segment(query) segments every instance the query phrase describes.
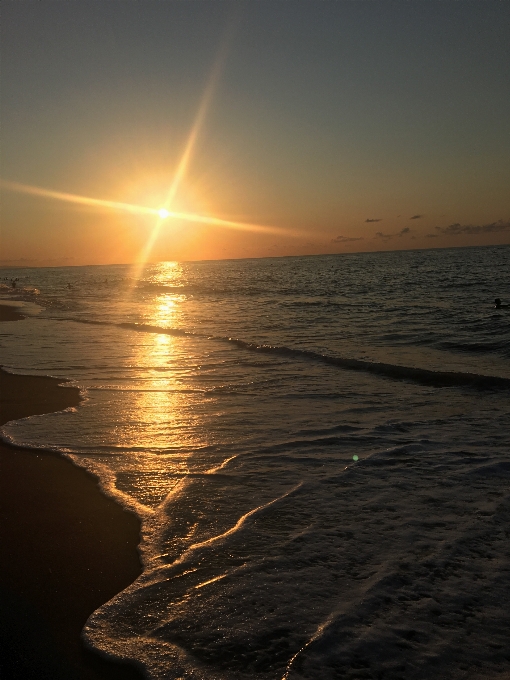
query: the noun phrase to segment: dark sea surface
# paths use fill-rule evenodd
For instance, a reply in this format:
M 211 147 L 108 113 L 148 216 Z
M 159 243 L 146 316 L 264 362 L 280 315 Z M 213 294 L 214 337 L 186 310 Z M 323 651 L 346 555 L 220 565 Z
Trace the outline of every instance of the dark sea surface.
M 0 278 L 20 277 L 15 290 L 0 280 L 0 301 L 23 303 L 28 319 L 0 326 L 1 363 L 8 371 L 65 377 L 81 388 L 85 399 L 78 409 L 15 421 L 2 428 L 3 438 L 23 446 L 56 450 L 99 476 L 103 490 L 142 519 L 140 552 L 145 571 L 135 583 L 91 615 L 83 634 L 87 644 L 114 656 L 138 660 L 153 680 L 188 678 L 204 680 L 397 679 L 508 677 L 510 668 L 510 309 L 494 309 L 495 297 L 510 305 L 510 246 L 495 247 L 148 265 L 141 272 L 128 265 L 0 270 Z

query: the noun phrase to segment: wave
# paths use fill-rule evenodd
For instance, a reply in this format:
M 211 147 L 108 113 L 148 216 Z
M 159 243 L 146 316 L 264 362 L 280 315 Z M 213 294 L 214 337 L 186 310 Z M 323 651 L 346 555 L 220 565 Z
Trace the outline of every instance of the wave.
M 77 318 L 67 318 L 66 320 L 87 324 L 112 326 L 137 332 L 161 334 L 174 336 L 199 338 L 228 343 L 248 352 L 266 354 L 288 358 L 318 362 L 346 370 L 363 372 L 396 380 L 405 380 L 432 387 L 467 387 L 482 390 L 510 390 L 510 379 L 496 376 L 481 374 L 450 371 L 437 371 L 428 369 L 328 355 L 317 351 L 266 344 L 260 344 L 226 336 L 213 336 L 179 328 L 158 326 L 131 322 L 115 323 Z
M 439 371 L 356 359 L 333 356 L 309 350 L 253 343 L 230 337 L 215 337 L 211 339 L 230 343 L 251 352 L 266 353 L 280 356 L 317 361 L 347 370 L 361 371 L 399 380 L 410 380 L 421 384 L 439 387 L 473 387 L 477 389 L 510 389 L 510 379 L 501 377 L 470 373 Z M 155 326 L 131 323 L 119 324 L 120 327 L 143 332 L 150 332 L 184 336 L 207 337 L 192 332 L 173 328 L 163 328 Z
M 394 379 L 409 380 L 425 385 L 440 387 L 473 387 L 479 389 L 510 389 L 510 379 L 493 376 L 472 373 L 437 371 L 426 369 L 347 358 L 331 356 L 310 350 L 296 349 L 283 346 L 260 345 L 233 338 L 221 338 L 249 351 L 268 353 L 281 356 L 312 360 L 348 370 L 361 371 Z
M 40 295 L 40 291 L 38 288 L 29 286 L 22 286 L 14 288 L 11 286 L 1 283 L 0 284 L 0 294 L 7 294 L 11 296 L 15 296 L 17 299 L 24 300 L 28 294 L 30 300 L 34 296 Z
M 130 323 L 127 322 L 116 324 L 118 327 L 130 330 L 134 330 L 140 332 L 163 334 L 175 336 L 185 336 L 208 337 L 202 334 L 198 334 L 192 331 L 187 331 L 183 329 L 175 328 L 165 328 L 144 324 Z
M 231 296 L 240 297 L 249 297 L 262 295 L 266 295 L 270 292 L 267 288 L 262 286 L 246 285 L 240 289 L 238 280 L 232 281 L 230 285 L 226 282 L 220 286 L 210 282 L 192 283 L 177 285 L 146 281 L 140 281 L 136 283 L 136 289 L 144 293 L 157 293 L 199 296 L 217 296 L 226 297 Z
M 437 343 L 437 347 L 442 350 L 451 351 L 459 353 L 486 354 L 500 353 L 503 357 L 510 357 L 509 344 L 508 338 L 504 338 L 501 340 L 495 340 L 493 339 L 480 342 L 471 342 L 445 341 Z
M 69 321 L 88 325 L 105 326 L 114 327 L 141 332 L 179 336 L 208 337 L 206 334 L 198 334 L 192 331 L 188 331 L 183 329 L 170 327 L 163 327 L 146 324 L 131 322 L 112 323 L 114 322 L 74 317 L 59 317 L 54 319 L 58 321 Z

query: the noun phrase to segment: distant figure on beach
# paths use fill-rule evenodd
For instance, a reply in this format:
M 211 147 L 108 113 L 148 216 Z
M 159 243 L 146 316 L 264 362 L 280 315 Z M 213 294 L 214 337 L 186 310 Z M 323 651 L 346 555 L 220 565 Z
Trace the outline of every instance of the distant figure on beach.
M 500 298 L 496 298 L 495 301 L 495 308 L 498 309 L 507 309 L 508 307 L 508 305 L 503 305 Z

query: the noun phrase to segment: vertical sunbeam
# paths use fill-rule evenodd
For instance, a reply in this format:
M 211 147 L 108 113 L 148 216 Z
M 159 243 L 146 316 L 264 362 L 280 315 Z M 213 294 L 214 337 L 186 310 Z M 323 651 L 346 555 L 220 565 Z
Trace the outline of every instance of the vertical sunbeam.
M 177 191 L 187 171 L 197 140 L 202 128 L 226 60 L 230 30 L 224 37 L 217 57 L 214 63 L 203 94 L 184 149 L 164 205 L 165 210 L 170 210 Z M 141 253 L 133 274 L 133 281 L 137 281 L 150 255 L 160 232 L 164 218 L 159 217 Z

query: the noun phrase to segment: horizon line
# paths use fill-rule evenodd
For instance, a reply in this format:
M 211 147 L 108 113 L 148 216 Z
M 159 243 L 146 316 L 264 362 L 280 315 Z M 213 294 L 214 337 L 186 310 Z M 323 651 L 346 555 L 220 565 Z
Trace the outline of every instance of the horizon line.
M 373 250 L 342 252 L 334 253 L 330 252 L 293 255 L 272 255 L 216 258 L 192 259 L 164 259 L 147 262 L 145 266 L 149 266 L 166 262 L 187 263 L 231 261 L 242 260 L 277 259 L 333 256 L 368 255 L 401 252 L 407 252 L 437 250 L 466 249 L 469 248 L 493 248 L 510 247 L 510 243 L 504 243 L 502 244 L 466 245 L 421 247 L 389 250 Z M 138 262 L 91 263 L 87 264 L 39 264 L 14 264 L 10 265 L 0 260 L 0 269 L 19 268 L 50 268 L 79 267 L 95 267 L 136 266 Z M 13 259 L 14 262 L 20 262 L 22 258 L 18 259 Z

